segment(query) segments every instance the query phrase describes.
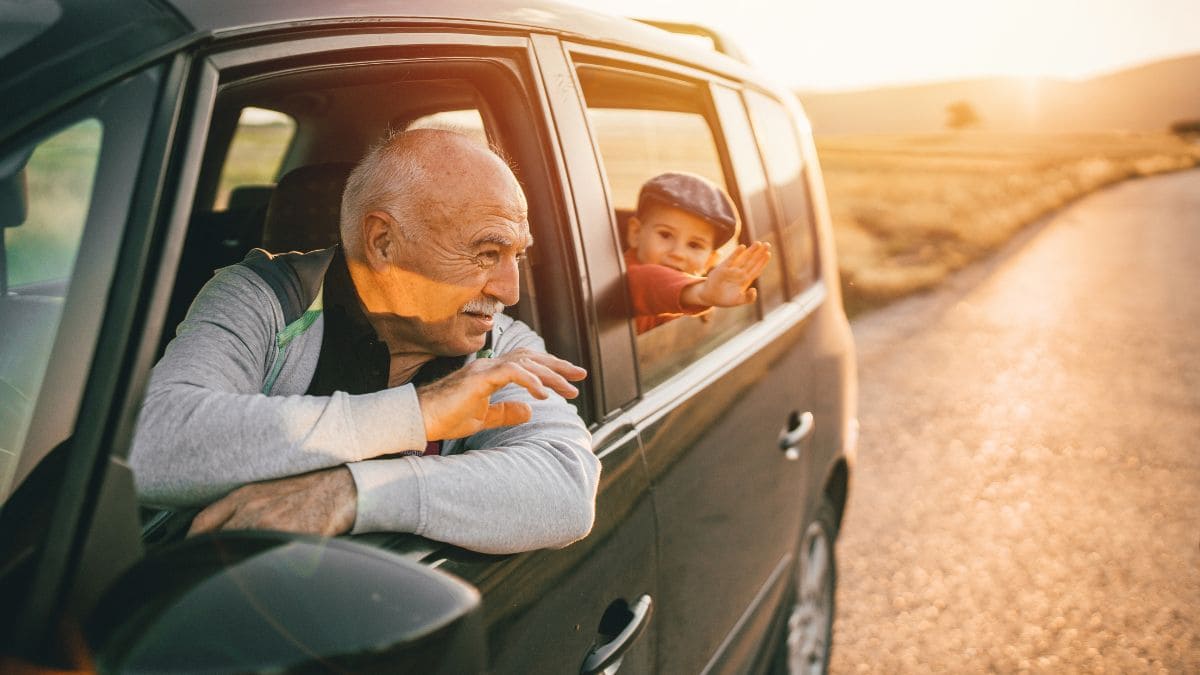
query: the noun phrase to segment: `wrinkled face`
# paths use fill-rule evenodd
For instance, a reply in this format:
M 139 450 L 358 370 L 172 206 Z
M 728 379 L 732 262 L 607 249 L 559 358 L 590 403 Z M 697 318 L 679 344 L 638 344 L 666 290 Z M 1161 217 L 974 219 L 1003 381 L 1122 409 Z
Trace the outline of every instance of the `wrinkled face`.
M 466 195 L 447 187 L 430 210 L 429 230 L 416 238 L 396 237 L 398 264 L 393 272 L 400 282 L 409 286 L 404 295 L 411 320 L 406 322 L 404 337 L 408 341 L 440 356 L 464 355 L 481 349 L 493 324 L 493 315 L 519 300 L 519 261 L 532 242 L 527 219 L 526 201 L 519 186 L 508 172 L 485 182 Z
M 635 248 L 638 260 L 646 264 L 658 264 L 691 274 L 705 274 L 713 264 L 717 255 L 714 249 L 714 228 L 708 222 L 686 211 L 668 206 L 656 205 L 645 208 L 640 217 L 636 216 L 629 220 L 629 238 L 631 246 Z

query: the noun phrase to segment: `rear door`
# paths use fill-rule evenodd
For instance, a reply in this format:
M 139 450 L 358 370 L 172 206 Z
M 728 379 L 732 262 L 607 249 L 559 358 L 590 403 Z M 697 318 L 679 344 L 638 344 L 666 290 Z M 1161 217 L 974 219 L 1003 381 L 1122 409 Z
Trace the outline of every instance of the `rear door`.
M 233 241 L 244 247 L 251 241 L 229 236 L 232 222 L 240 233 L 262 230 L 262 220 L 247 227 L 246 218 L 263 218 L 261 207 L 239 212 L 238 194 L 253 194 L 298 167 L 356 161 L 372 142 L 389 130 L 438 125 L 485 137 L 504 151 L 528 196 L 534 245 L 522 270 L 522 301 L 512 312 L 540 332 L 552 352 L 590 369 L 578 407 L 592 429 L 603 468 L 594 529 L 589 537 L 562 550 L 543 550 L 508 556 L 490 556 L 424 542 L 410 535 L 364 537 L 366 541 L 402 552 L 433 551 L 421 558 L 474 584 L 481 591 L 493 673 L 578 672 L 593 648 L 616 641 L 623 672 L 653 672 L 654 643 L 649 610 L 655 595 L 654 516 L 638 436 L 629 424 L 604 420 L 604 391 L 609 373 L 595 349 L 579 240 L 579 217 L 564 165 L 579 160 L 564 149 L 581 128 L 581 113 L 556 125 L 550 96 L 539 62 L 562 71 L 563 57 L 556 44 L 513 31 L 425 27 L 420 33 L 388 31 L 312 39 L 302 36 L 218 49 L 203 62 L 188 161 L 191 179 L 180 185 L 176 220 L 189 229 L 171 304 L 179 310 L 222 259 L 216 253 Z M 259 137 L 260 158 L 241 156 L 238 139 L 243 132 Z M 630 367 L 612 369 L 615 379 Z
M 759 304 L 716 310 L 707 318 L 680 317 L 636 337 L 627 312 L 624 335 L 633 346 L 638 367 L 638 397 L 623 410 L 642 438 L 659 524 L 658 672 L 736 671 L 749 667 L 787 584 L 804 509 L 806 480 L 811 472 L 807 452 L 810 367 L 803 348 L 808 316 L 819 294 L 789 300 L 773 198 L 739 90 L 706 74 L 653 60 L 580 45 L 570 49 L 582 90 L 593 137 L 607 182 L 612 226 L 621 238 L 623 221 L 636 205 L 637 192 L 643 181 L 663 171 L 691 171 L 723 185 L 732 194 L 743 219 L 742 244 L 758 238 L 773 242 L 776 256 L 759 282 Z

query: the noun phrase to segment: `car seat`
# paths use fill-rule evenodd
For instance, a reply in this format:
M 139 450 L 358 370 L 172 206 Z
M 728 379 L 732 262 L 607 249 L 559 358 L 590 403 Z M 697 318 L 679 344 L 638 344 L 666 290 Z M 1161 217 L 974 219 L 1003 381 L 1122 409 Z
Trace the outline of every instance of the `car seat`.
M 294 169 L 282 177 L 271 196 L 262 233 L 262 247 L 270 252 L 309 251 L 327 247 L 338 243 L 342 191 L 355 164 L 344 162 L 331 162 L 302 166 Z

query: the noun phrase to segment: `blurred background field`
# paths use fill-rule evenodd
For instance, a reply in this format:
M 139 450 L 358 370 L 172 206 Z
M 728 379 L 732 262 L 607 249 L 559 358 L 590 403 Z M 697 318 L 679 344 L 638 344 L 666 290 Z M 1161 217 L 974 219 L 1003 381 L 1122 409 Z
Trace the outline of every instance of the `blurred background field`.
M 1043 134 L 957 131 L 906 135 L 829 135 L 816 138 L 832 214 L 847 311 L 853 314 L 937 284 L 950 273 L 997 249 L 1022 227 L 1092 191 L 1121 180 L 1194 167 L 1200 163 L 1200 144 L 1165 133 L 1102 132 L 1073 134 Z

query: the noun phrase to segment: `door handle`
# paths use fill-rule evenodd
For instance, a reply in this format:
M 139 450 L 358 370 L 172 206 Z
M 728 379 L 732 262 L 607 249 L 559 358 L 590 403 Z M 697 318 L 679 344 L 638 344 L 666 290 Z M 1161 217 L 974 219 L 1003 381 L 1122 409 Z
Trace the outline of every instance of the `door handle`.
M 619 607 L 619 616 L 615 615 L 610 619 L 616 607 L 610 607 L 601 623 L 603 633 L 604 624 L 624 620 L 624 625 L 612 640 L 593 648 L 588 654 L 581 667 L 580 675 L 611 675 L 616 672 L 625 653 L 636 641 L 647 625 L 651 616 L 652 600 L 650 595 L 642 595 L 631 608 L 622 601 L 613 604 Z
M 810 436 L 815 426 L 814 413 L 805 411 L 802 415 L 794 410 L 789 417 L 788 425 L 781 431 L 779 439 L 779 446 L 789 460 L 798 460 L 800 455 L 799 445 Z

